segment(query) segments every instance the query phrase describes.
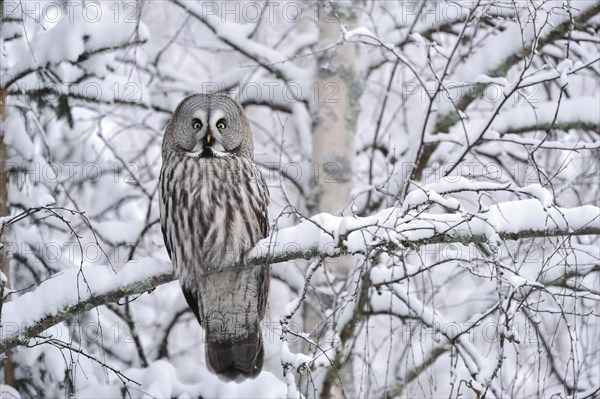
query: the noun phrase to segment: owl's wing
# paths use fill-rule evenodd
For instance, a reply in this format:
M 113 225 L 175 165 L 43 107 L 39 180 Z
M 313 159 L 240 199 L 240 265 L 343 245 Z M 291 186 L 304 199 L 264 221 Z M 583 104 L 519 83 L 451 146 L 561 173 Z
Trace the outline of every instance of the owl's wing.
M 178 228 L 179 224 L 173 217 L 172 203 L 177 203 L 179 199 L 173 195 L 173 191 L 169 189 L 169 182 L 173 182 L 175 169 L 176 164 L 172 164 L 163 162 L 159 181 L 160 189 L 159 193 L 161 212 L 161 230 L 163 237 L 164 244 L 170 259 L 174 262 L 173 256 L 177 242 L 172 242 L 173 234 L 169 234 L 169 229 L 174 229 Z M 195 293 L 186 285 L 182 281 L 181 285 L 184 297 L 189 306 L 198 320 L 201 325 L 199 302 Z M 167 211 L 169 202 L 171 202 L 171 215 Z
M 265 238 L 269 235 L 269 228 L 268 207 L 270 197 L 268 187 L 260 171 L 259 167 L 255 165 L 255 169 L 254 171 L 256 188 L 259 194 L 259 200 L 255 212 L 257 221 L 260 228 L 260 239 Z M 258 297 L 258 312 L 260 319 L 264 318 L 265 313 L 268 300 L 268 296 L 270 279 L 270 265 L 267 260 L 267 263 L 258 267 L 254 271 L 257 282 L 257 286 L 261 288 L 257 292 Z
M 253 174 L 252 178 L 254 182 L 254 190 L 256 190 L 254 197 L 252 206 L 260 231 L 259 230 L 260 235 L 259 240 L 269 236 L 269 189 L 257 164 L 253 164 Z
M 268 187 L 258 167 L 256 167 L 256 171 L 257 177 L 256 182 L 260 195 L 260 201 L 259 210 L 257 214 L 258 221 L 260 226 L 261 238 L 266 238 L 269 233 L 269 229 L 268 208 L 270 196 L 269 192 Z
M 161 223 L 161 231 L 163 236 L 163 240 L 170 259 L 172 260 L 172 252 L 169 241 L 167 238 L 167 234 L 165 224 L 163 223 Z
M 184 297 L 188 305 L 191 309 L 196 317 L 200 325 L 203 325 L 200 315 L 200 310 L 199 306 L 198 295 L 195 295 L 193 292 L 182 285 L 181 287 L 184 295 Z

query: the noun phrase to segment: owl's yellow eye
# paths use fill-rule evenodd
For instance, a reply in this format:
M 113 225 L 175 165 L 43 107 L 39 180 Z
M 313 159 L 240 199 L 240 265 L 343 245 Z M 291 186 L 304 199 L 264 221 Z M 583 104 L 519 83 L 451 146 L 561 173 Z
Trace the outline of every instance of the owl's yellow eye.
M 198 119 L 193 119 L 192 124 L 193 129 L 198 130 L 202 128 L 202 122 Z
M 219 129 L 225 129 L 226 127 L 225 121 L 222 119 L 217 122 L 216 127 Z

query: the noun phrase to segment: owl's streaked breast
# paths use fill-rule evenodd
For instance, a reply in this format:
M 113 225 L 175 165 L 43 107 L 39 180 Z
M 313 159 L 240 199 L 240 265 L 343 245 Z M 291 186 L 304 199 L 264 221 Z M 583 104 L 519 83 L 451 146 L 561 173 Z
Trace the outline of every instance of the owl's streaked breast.
M 219 158 L 205 158 L 175 154 L 164 162 L 161 172 L 160 202 L 161 226 L 167 247 L 178 275 L 185 281 L 188 274 L 198 275 L 243 261 L 243 257 L 255 244 L 267 234 L 267 216 L 268 190 L 257 166 L 250 160 L 244 157 L 230 156 Z

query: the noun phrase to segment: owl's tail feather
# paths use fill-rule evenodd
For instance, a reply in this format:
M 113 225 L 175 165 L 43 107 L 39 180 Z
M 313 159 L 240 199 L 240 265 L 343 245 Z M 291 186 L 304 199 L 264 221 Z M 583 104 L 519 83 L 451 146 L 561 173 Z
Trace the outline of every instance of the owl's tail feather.
M 240 382 L 248 378 L 255 378 L 262 370 L 264 355 L 262 336 L 259 329 L 255 327 L 255 330 L 249 333 L 247 337 L 234 339 L 227 341 L 212 341 L 209 335 L 206 350 L 206 363 L 208 368 L 223 380 Z

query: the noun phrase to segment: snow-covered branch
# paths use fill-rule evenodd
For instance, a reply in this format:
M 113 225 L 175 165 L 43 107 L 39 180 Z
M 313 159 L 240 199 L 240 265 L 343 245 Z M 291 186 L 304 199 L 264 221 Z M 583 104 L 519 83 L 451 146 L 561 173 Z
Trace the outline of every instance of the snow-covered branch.
M 559 236 L 600 235 L 600 208 L 591 205 L 566 209 L 553 206 L 545 207 L 536 197 L 532 199 L 500 203 L 478 213 L 406 213 L 406 207 L 387 209 L 369 217 L 338 217 L 327 214 L 320 214 L 295 226 L 280 230 L 258 243 L 248 256 L 248 264 L 253 265 L 267 262 L 274 263 L 320 257 L 335 257 L 347 254 L 371 254 L 375 251 L 394 251 L 404 248 L 413 248 L 429 244 L 458 242 L 462 244 Z M 104 304 L 117 301 L 125 296 L 141 294 L 174 279 L 170 264 L 147 258 L 128 263 L 122 270 L 116 271 L 109 267 L 97 266 L 69 269 L 54 276 L 41 284 L 34 290 L 4 304 L 2 316 L 2 337 L 0 348 L 2 352 L 28 341 L 50 327 L 83 312 Z M 429 191 L 427 198 L 436 197 Z
M 201 9 L 202 7 L 180 1 L 174 1 L 175 4 L 200 21 L 217 36 L 219 40 L 228 45 L 238 52 L 252 60 L 276 76 L 281 78 L 285 81 L 293 80 L 305 75 L 301 69 L 290 63 L 285 62 L 288 56 L 281 54 L 273 48 L 266 46 L 247 37 L 252 31 L 250 26 L 247 26 L 225 22 L 212 13 Z

